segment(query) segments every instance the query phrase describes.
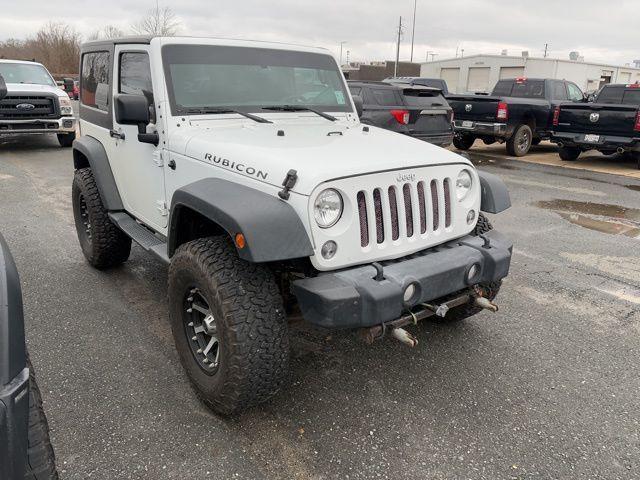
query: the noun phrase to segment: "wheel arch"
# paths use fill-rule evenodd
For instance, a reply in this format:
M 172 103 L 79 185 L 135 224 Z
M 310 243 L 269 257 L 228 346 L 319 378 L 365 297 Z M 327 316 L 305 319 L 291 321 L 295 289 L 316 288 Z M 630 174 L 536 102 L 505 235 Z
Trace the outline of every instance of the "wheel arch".
M 107 210 L 112 211 L 124 210 L 123 205 L 108 158 L 106 151 L 100 141 L 93 137 L 84 135 L 73 142 L 73 160 L 75 169 L 87 168 L 91 168 L 93 174 L 96 181 L 103 204 Z
M 495 214 L 499 213 L 511 207 L 510 195 L 508 189 L 503 181 L 498 176 L 481 171 L 478 171 L 478 175 L 480 180 L 481 192 L 481 206 L 480 210 L 484 212 Z
M 276 197 L 243 185 L 220 179 L 210 178 L 196 181 L 177 190 L 173 195 L 171 203 L 168 238 L 168 256 L 172 257 L 177 248 L 184 243 L 200 237 L 227 233 L 233 241 L 240 232 L 245 238 L 245 248 L 236 248 L 241 259 L 256 263 L 302 258 L 311 256 L 314 252 L 307 232 L 298 215 L 291 205 Z

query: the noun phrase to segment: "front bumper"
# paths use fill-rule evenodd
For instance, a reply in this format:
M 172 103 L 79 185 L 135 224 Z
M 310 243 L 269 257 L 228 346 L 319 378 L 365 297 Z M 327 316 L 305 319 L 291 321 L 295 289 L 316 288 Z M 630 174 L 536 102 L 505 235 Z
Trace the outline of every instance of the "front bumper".
M 351 328 L 370 327 L 397 319 L 404 312 L 418 304 L 432 301 L 469 288 L 473 285 L 500 280 L 508 275 L 512 251 L 512 243 L 497 231 L 490 231 L 481 237 L 466 236 L 448 243 L 396 261 L 383 262 L 383 280 L 376 280 L 377 269 L 372 265 L 361 266 L 299 280 L 293 282 L 293 292 L 296 296 L 305 320 L 317 325 L 330 328 Z M 413 283 L 416 292 L 408 303 L 403 300 L 405 289 Z M 474 265 L 480 270 L 471 280 L 466 277 Z
M 465 125 L 463 120 L 455 120 L 454 125 L 456 133 L 463 133 L 481 136 L 506 137 L 508 135 L 507 124 L 505 123 L 499 123 L 479 122 L 471 121 L 469 125 Z
M 627 137 L 608 135 L 599 135 L 598 142 L 585 141 L 585 133 L 559 132 L 551 132 L 551 141 L 557 144 L 561 144 L 567 147 L 576 147 L 585 150 L 616 151 L 618 148 L 622 148 L 626 151 L 640 151 L 640 138 L 636 137 Z
M 7 134 L 21 134 L 64 133 L 73 133 L 76 129 L 76 118 L 69 116 L 65 116 L 57 119 L 27 119 L 15 120 L 7 119 L 0 120 L 0 135 Z

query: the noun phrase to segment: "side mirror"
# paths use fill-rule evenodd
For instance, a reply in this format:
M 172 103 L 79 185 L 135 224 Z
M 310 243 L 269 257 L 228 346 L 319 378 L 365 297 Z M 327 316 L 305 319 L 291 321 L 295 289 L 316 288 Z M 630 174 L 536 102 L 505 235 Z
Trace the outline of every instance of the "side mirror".
M 138 128 L 138 141 L 145 143 L 149 143 L 157 146 L 159 142 L 159 137 L 157 133 L 146 133 L 146 127 L 150 122 L 149 103 L 146 97 L 142 95 L 128 94 L 118 94 L 114 96 L 114 107 L 117 124 L 125 125 L 136 125 Z
M 6 97 L 7 93 L 7 89 L 5 81 L 2 75 L 0 75 L 0 100 L 1 100 Z
M 362 97 L 358 95 L 354 95 L 353 98 L 354 106 L 355 106 L 358 117 L 362 117 L 363 113 L 363 101 Z

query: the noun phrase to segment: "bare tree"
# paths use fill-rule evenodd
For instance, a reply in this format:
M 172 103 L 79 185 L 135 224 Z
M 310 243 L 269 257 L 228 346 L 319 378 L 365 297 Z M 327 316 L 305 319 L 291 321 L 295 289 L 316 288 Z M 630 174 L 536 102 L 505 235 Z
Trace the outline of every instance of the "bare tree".
M 123 31 L 119 28 L 115 26 L 111 25 L 107 25 L 102 28 L 95 31 L 89 35 L 88 40 L 96 40 L 109 39 L 121 37 L 125 35 Z
M 131 25 L 131 29 L 137 34 L 141 35 L 164 36 L 174 36 L 179 32 L 181 25 L 180 21 L 169 7 L 160 8 L 156 1 L 156 6 L 147 12 L 146 16 L 136 23 Z

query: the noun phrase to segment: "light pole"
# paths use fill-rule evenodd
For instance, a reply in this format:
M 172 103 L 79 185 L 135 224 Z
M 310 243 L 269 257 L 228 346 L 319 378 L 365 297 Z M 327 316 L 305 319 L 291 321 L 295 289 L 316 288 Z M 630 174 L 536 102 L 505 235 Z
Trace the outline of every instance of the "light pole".
M 415 31 L 416 21 L 417 1 L 418 0 L 414 0 L 413 24 L 412 34 L 411 51 L 411 56 L 410 60 L 413 64 L 414 48 Z
M 343 48 L 344 44 L 349 43 L 346 41 L 341 41 L 340 44 L 340 66 L 342 66 L 343 50 Z

